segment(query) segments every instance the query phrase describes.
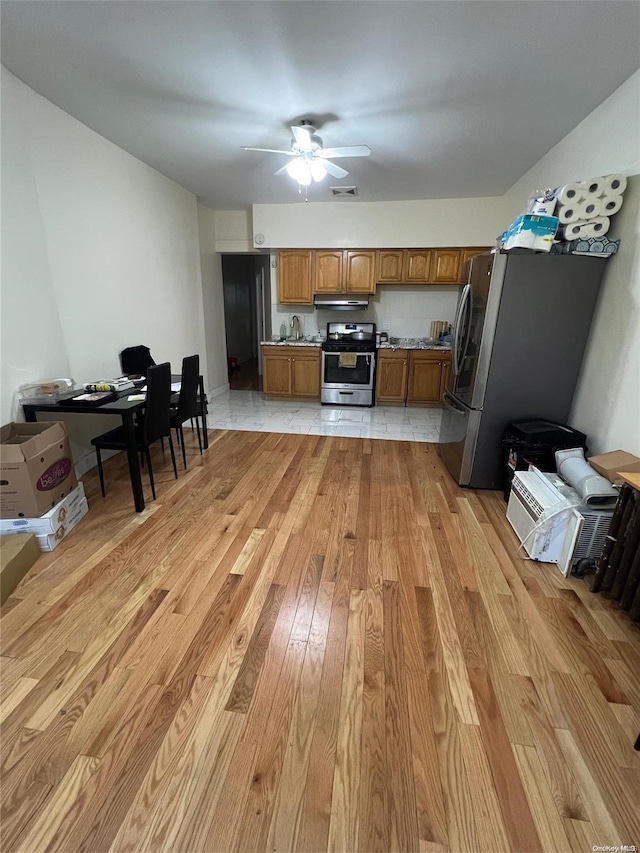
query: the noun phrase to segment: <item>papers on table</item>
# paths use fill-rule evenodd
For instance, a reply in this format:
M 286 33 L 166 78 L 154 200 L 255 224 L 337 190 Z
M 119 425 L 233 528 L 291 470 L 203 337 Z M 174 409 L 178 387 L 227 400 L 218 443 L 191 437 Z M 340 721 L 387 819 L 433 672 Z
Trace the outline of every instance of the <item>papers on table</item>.
M 129 395 L 127 398 L 128 401 L 143 401 L 147 398 L 145 393 L 136 393 L 138 394 Z
M 179 380 L 178 382 L 174 382 L 171 384 L 171 388 L 172 392 L 179 392 L 181 389 L 181 383 Z

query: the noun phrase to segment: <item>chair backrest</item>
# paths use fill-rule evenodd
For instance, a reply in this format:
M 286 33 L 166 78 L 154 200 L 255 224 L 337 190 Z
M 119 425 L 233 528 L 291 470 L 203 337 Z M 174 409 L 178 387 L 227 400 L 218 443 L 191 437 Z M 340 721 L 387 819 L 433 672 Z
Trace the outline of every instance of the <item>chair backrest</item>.
M 178 415 L 181 423 L 190 418 L 198 416 L 200 413 L 198 403 L 199 378 L 200 374 L 199 363 L 199 356 L 198 354 L 183 358 L 181 380 L 181 385 L 178 403 Z
M 143 427 L 143 441 L 148 445 L 162 437 L 169 435 L 170 427 L 171 379 L 171 367 L 169 362 L 149 367 L 147 374 L 147 382 L 146 403 Z
M 147 370 L 150 366 L 154 366 L 155 362 L 151 355 L 149 347 L 141 345 L 125 348 L 120 354 L 121 369 L 123 374 L 128 375 L 146 375 Z

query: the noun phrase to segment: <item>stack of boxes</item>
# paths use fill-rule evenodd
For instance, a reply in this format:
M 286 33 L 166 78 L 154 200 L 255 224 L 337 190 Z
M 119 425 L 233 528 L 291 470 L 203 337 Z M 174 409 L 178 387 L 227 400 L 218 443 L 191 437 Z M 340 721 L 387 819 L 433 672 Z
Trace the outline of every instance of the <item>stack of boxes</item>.
M 0 428 L 0 529 L 4 553 L 6 545 L 7 563 L 11 560 L 15 566 L 14 552 L 18 550 L 31 554 L 35 549 L 26 542 L 34 537 L 40 551 L 53 551 L 87 513 L 88 507 L 82 484 L 77 481 L 65 426 L 59 422 L 39 423 L 11 423 Z M 9 594 L 8 588 L 12 582 L 14 587 L 33 562 L 25 566 L 25 560 L 20 561 L 25 571 L 15 580 L 15 568 L 5 576 L 5 560 L 3 555 L 2 600 Z M 14 534 L 33 534 L 19 537 L 22 541 L 20 549 L 15 541 L 8 542 L 6 537 Z
M 0 533 L 7 534 L 25 532 L 36 533 L 41 551 L 52 551 L 89 511 L 82 484 L 77 481 L 65 425 L 60 422 L 11 423 L 0 429 Z

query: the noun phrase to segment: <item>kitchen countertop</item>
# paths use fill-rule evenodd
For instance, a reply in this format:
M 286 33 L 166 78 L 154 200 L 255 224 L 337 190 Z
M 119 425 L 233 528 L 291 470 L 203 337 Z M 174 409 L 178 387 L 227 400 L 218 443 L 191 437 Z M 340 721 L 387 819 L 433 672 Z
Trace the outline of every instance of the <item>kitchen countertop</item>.
M 393 349 L 428 350 L 451 351 L 451 347 L 427 343 L 425 339 L 419 338 L 393 338 L 394 342 L 384 343 L 378 346 L 379 349 Z
M 416 338 L 398 338 L 396 342 L 379 344 L 377 349 L 389 349 L 393 350 L 400 349 L 451 351 L 451 347 L 431 344 L 426 343 L 424 339 Z M 289 340 L 279 341 L 262 341 L 260 345 L 267 346 L 285 346 L 308 347 L 320 347 L 322 342 L 318 341 L 302 340 Z
M 277 341 L 262 341 L 260 345 L 267 346 L 287 346 L 310 347 L 321 347 L 321 341 L 297 340 L 285 340 L 283 341 L 279 340 Z

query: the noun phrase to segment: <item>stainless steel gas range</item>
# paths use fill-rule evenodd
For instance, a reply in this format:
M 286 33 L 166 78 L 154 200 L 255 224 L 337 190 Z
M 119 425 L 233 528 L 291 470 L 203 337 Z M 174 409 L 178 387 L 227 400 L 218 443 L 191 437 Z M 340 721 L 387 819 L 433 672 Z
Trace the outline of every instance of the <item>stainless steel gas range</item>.
M 327 323 L 327 339 L 322 345 L 321 401 L 323 404 L 372 406 L 374 402 L 374 387 L 376 356 L 375 323 Z

